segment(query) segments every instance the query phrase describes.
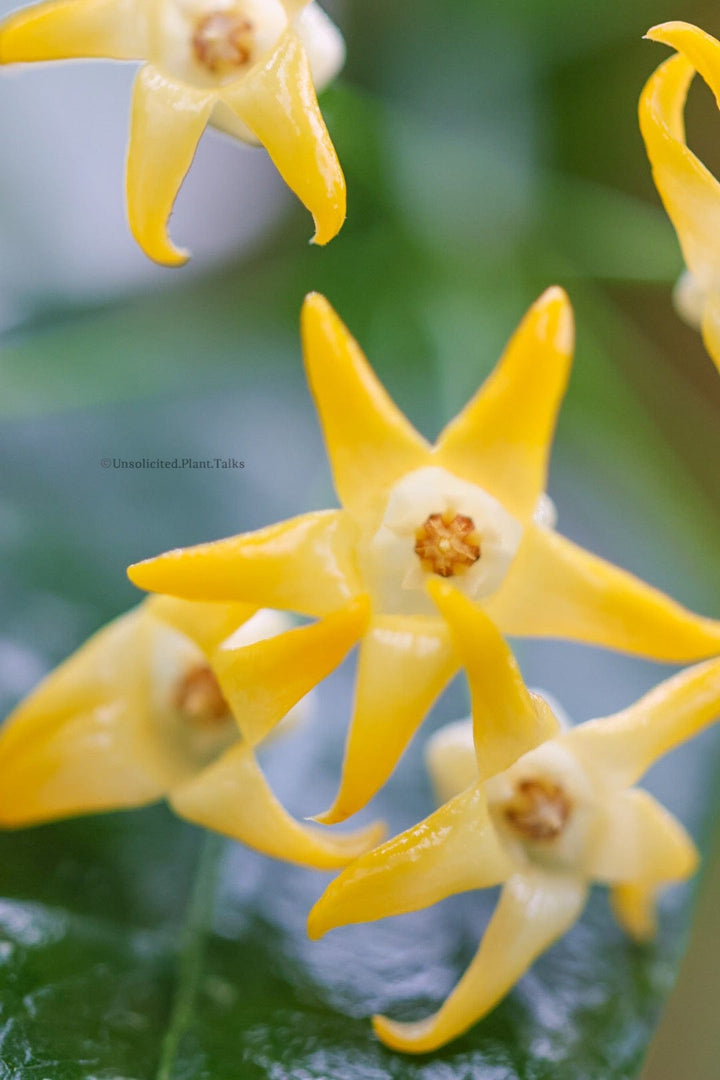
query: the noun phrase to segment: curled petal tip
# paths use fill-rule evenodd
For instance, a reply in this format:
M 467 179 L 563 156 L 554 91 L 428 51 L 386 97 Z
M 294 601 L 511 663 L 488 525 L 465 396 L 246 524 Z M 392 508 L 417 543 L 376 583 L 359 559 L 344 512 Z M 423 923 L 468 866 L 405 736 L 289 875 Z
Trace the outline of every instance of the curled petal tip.
M 372 1017 L 373 1030 L 380 1041 L 391 1049 L 408 1053 L 418 1054 L 431 1052 L 436 1049 L 442 1044 L 442 1040 L 429 1037 L 428 1032 L 429 1024 L 424 1021 L 413 1023 L 402 1023 L 393 1021 L 379 1013 Z

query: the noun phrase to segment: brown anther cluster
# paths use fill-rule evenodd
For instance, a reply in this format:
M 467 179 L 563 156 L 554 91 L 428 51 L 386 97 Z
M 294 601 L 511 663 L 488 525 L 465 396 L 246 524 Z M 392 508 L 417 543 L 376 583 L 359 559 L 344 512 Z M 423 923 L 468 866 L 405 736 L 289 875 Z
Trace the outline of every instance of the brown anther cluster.
M 572 805 L 564 790 L 557 784 L 547 781 L 528 779 L 518 783 L 514 799 L 504 807 L 505 817 L 511 825 L 527 839 L 538 841 L 553 840 L 561 833 L 571 813 Z
M 473 521 L 470 517 L 458 514 L 451 510 L 430 515 L 416 533 L 415 553 L 419 556 L 424 569 L 445 578 L 462 573 L 475 563 L 481 556 L 480 540 Z
M 211 73 L 216 74 L 226 69 L 242 67 L 250 61 L 254 44 L 253 25 L 247 18 L 231 11 L 218 11 L 204 16 L 197 24 L 192 41 L 192 46 L 196 60 Z
M 207 664 L 199 664 L 186 672 L 176 687 L 174 702 L 176 707 L 188 721 L 194 724 L 206 726 L 218 726 L 231 719 L 231 712 L 215 676 Z

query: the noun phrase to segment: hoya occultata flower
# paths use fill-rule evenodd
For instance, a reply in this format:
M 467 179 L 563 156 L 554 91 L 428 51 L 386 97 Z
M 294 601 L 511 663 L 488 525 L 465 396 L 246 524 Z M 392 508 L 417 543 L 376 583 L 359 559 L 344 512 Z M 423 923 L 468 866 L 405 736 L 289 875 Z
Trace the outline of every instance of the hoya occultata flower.
M 165 798 L 181 817 L 229 836 L 275 858 L 323 869 L 341 866 L 380 839 L 380 826 L 340 835 L 295 821 L 275 798 L 256 760 L 255 749 L 283 718 L 297 714 L 307 693 L 338 664 L 360 635 L 368 614 L 361 601 L 313 625 L 291 630 L 286 616 L 245 605 L 196 604 L 154 597 L 101 630 L 36 688 L 15 710 L 0 731 L 0 827 L 15 828 L 74 815 L 142 806 Z
M 679 239 L 687 269 L 675 288 L 676 307 L 683 318 L 702 333 L 705 346 L 720 369 L 720 184 L 687 145 L 684 120 L 684 110 L 689 87 L 696 72 L 700 73 L 720 102 L 720 42 L 696 27 L 683 22 L 670 22 L 649 30 L 647 37 L 674 47 L 678 54 L 664 62 L 647 82 L 640 99 L 640 123 L 656 186 Z
M 327 823 L 339 822 L 361 808 L 387 779 L 422 718 L 459 666 L 446 624 L 424 591 L 427 580 L 449 579 L 508 634 L 571 639 L 670 661 L 697 659 L 720 652 L 720 623 L 694 615 L 654 589 L 558 535 L 544 493 L 550 445 L 571 362 L 574 326 L 568 298 L 560 288 L 551 288 L 530 309 L 499 364 L 473 400 L 430 446 L 393 404 L 352 337 L 324 298 L 312 294 L 302 312 L 305 365 L 320 417 L 342 509 L 310 513 L 252 533 L 159 556 L 130 568 L 130 578 L 142 588 L 195 600 L 244 601 L 315 616 L 334 611 L 355 596 L 369 594 L 373 614 L 361 643 L 355 705 L 339 793 L 332 808 L 317 819 Z
M 339 31 L 317 5 L 304 0 L 50 0 L 12 14 L 0 27 L 0 64 L 91 57 L 146 61 L 136 79 L 132 105 L 126 188 L 129 225 L 136 240 L 150 258 L 170 266 L 184 263 L 189 255 L 171 244 L 166 228 L 175 198 L 192 161 L 199 140 L 208 122 L 247 142 L 263 144 L 286 182 L 315 218 L 315 242 L 325 244 L 337 234 L 346 216 L 345 180 L 318 105 L 316 93 L 336 75 L 344 60 L 344 45 Z
M 405 1024 L 377 1015 L 373 1022 L 380 1039 L 392 1048 L 413 1053 L 431 1052 L 464 1032 L 497 1004 L 539 956 L 580 917 L 593 881 L 610 887 L 616 918 L 636 938 L 645 939 L 654 933 L 656 896 L 663 886 L 686 879 L 696 869 L 697 849 L 681 825 L 648 793 L 633 786 L 660 756 L 710 723 L 720 712 L 720 660 L 713 660 L 683 671 L 619 714 L 562 731 L 542 698 L 527 692 L 515 660 L 488 617 L 449 585 L 438 584 L 431 589 L 450 625 L 457 649 L 467 670 L 472 694 L 472 722 L 435 737 L 429 760 L 439 788 L 452 798 L 429 818 L 357 860 L 333 882 L 311 912 L 307 929 L 314 939 L 335 927 L 393 916 L 424 908 L 456 893 L 501 885 L 500 897 L 475 958 L 440 1010 L 427 1018 Z

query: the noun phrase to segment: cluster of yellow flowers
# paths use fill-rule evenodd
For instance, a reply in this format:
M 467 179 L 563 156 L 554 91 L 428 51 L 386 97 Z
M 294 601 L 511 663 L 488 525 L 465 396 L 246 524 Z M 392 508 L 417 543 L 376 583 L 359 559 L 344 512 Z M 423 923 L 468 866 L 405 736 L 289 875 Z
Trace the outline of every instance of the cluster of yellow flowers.
M 0 732 L 0 824 L 10 827 L 168 799 L 178 814 L 277 858 L 320 869 L 346 867 L 309 914 L 309 934 L 415 910 L 462 891 L 502 885 L 500 898 L 474 961 L 438 1012 L 413 1024 L 375 1017 L 379 1039 L 398 1050 L 426 1053 L 453 1039 L 494 1007 L 539 955 L 580 917 L 592 881 L 608 885 L 617 919 L 638 940 L 653 935 L 659 889 L 689 876 L 698 862 L 694 844 L 678 822 L 635 784 L 658 758 L 720 715 L 720 622 L 695 615 L 647 584 L 571 543 L 555 530 L 555 508 L 545 492 L 550 444 L 573 353 L 573 315 L 566 293 L 554 286 L 532 306 L 488 380 L 432 446 L 414 429 L 385 392 L 353 338 L 325 299 L 312 293 L 303 308 L 302 333 L 307 377 L 319 413 L 341 508 L 311 513 L 247 534 L 159 556 L 129 568 L 132 581 L 154 595 L 97 634 L 21 703 Z M 318 243 L 335 236 L 346 213 L 344 179 L 317 106 L 314 85 L 332 77 L 342 60 L 343 43 L 324 13 L 302 0 L 52 0 L 11 17 L 0 29 L 1 62 L 84 56 L 147 59 L 136 84 L 128 165 L 130 227 L 148 255 L 170 264 L 183 260 L 166 236 L 172 203 L 206 122 L 265 145 L 280 171 L 315 216 Z M 720 186 L 686 146 L 682 115 L 689 82 L 698 71 L 720 95 L 720 43 L 687 24 L 671 23 L 649 33 L 678 50 L 651 78 L 641 98 L 641 124 L 658 187 L 677 230 L 689 268 L 676 293 L 682 311 L 701 325 L 708 348 L 720 367 Z M 274 797 L 258 765 L 255 748 L 304 709 L 310 691 L 335 668 L 359 644 L 355 703 L 339 790 L 332 806 L 311 826 L 294 820 Z M 619 714 L 568 728 L 541 696 L 529 692 L 503 635 L 562 638 L 674 663 L 698 661 Z M 326 829 L 360 811 L 384 784 L 437 696 L 461 667 L 471 683 L 472 717 L 441 730 L 429 743 L 428 764 L 443 806 L 423 822 L 380 846 L 382 824 L 340 835 Z M 294 627 L 286 612 L 315 620 Z

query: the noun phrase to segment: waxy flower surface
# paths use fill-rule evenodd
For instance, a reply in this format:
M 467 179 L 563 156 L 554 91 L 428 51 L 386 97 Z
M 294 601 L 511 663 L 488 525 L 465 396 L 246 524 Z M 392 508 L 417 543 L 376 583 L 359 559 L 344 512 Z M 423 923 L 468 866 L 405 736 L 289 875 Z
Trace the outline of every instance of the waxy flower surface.
M 647 37 L 674 47 L 678 54 L 662 64 L 647 82 L 640 100 L 640 123 L 656 186 L 679 239 L 687 269 L 674 291 L 678 312 L 693 326 L 701 330 L 706 348 L 720 370 L 720 184 L 686 144 L 684 109 L 689 88 L 696 71 L 706 81 L 720 103 L 720 42 L 696 27 L 683 22 L 670 22 L 649 30 Z
M 306 370 L 318 409 L 342 509 L 310 513 L 250 534 L 163 555 L 131 567 L 130 578 L 142 588 L 195 600 L 241 601 L 313 615 L 325 615 L 360 594 L 369 594 L 372 613 L 360 650 L 355 713 L 350 729 L 341 786 L 333 807 L 318 820 L 334 824 L 360 809 L 385 782 L 424 715 L 459 666 L 446 624 L 425 592 L 428 580 L 450 580 L 476 605 L 483 607 L 504 633 L 570 639 L 670 661 L 696 659 L 720 652 L 720 623 L 694 615 L 655 590 L 555 533 L 544 494 L 550 445 L 571 362 L 574 320 L 564 291 L 552 287 L 530 309 L 496 369 L 464 411 L 444 429 L 434 446 L 427 443 L 389 399 L 353 338 L 324 298 L 312 294 L 304 304 L 303 333 Z
M 416 911 L 455 893 L 501 885 L 501 895 L 475 958 L 439 1011 L 426 1019 L 402 1024 L 378 1015 L 373 1022 L 379 1038 L 394 1049 L 415 1053 L 432 1051 L 464 1032 L 498 1003 L 538 957 L 580 917 L 592 882 L 609 885 L 618 921 L 638 940 L 654 932 L 656 896 L 662 886 L 688 878 L 696 868 L 697 851 L 683 827 L 646 792 L 633 786 L 657 758 L 713 721 L 720 712 L 720 660 L 709 661 L 674 676 L 624 712 L 561 732 L 543 698 L 528 694 L 513 656 L 486 615 L 446 583 L 430 587 L 448 622 L 471 683 L 473 721 L 458 738 L 457 726 L 435 738 L 430 761 L 441 790 L 451 793 L 471 782 L 430 817 L 356 861 L 335 880 L 311 912 L 307 929 L 314 939 L 335 927 Z
M 133 97 L 127 167 L 127 207 L 130 227 L 137 242 L 151 259 L 169 265 L 183 264 L 189 255 L 171 244 L 166 228 L 175 198 L 192 161 L 199 140 L 208 122 L 245 141 L 263 144 L 282 176 L 315 218 L 315 242 L 325 244 L 337 234 L 346 216 L 345 179 L 318 106 L 316 93 L 336 75 L 344 59 L 344 45 L 339 32 L 317 5 L 306 0 L 50 0 L 12 14 L 0 27 L 0 64 L 88 57 L 146 61 L 137 77 Z
M 181 817 L 234 838 L 270 856 L 321 869 L 341 867 L 381 838 L 382 828 L 375 825 L 351 834 L 338 835 L 296 822 L 276 800 L 256 760 L 254 749 L 302 700 L 307 693 L 337 665 L 361 634 L 368 614 L 361 601 L 311 626 L 289 630 L 286 616 L 244 605 L 196 604 L 154 597 L 105 627 L 39 685 L 7 720 L 0 734 L 0 827 L 20 827 L 74 815 L 141 806 L 165 798 Z

